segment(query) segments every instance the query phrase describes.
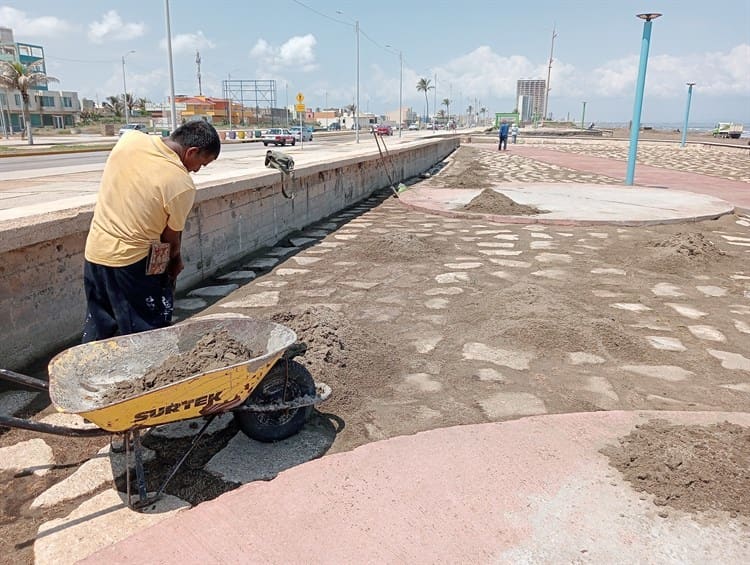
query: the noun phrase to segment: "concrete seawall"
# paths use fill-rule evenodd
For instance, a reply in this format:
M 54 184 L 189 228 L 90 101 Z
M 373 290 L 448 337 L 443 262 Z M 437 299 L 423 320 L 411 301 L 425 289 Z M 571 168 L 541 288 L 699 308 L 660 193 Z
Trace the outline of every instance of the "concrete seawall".
M 290 201 L 281 194 L 281 173 L 270 170 L 266 173 L 232 178 L 199 186 L 194 207 L 189 217 L 183 237 L 183 251 L 186 267 L 179 281 L 180 288 L 192 286 L 245 255 L 275 243 L 289 234 L 353 204 L 390 183 L 376 151 L 366 155 L 306 165 L 296 169 L 295 179 L 284 187 L 297 195 Z M 84 243 L 93 212 L 94 196 L 69 199 L 58 210 L 46 205 L 45 211 L 21 210 L 13 219 L 0 221 L 0 367 L 16 370 L 75 338 L 80 332 L 85 311 L 82 276 Z M 398 178 L 408 178 L 426 170 L 449 155 L 459 144 L 459 137 L 421 140 L 389 151 Z

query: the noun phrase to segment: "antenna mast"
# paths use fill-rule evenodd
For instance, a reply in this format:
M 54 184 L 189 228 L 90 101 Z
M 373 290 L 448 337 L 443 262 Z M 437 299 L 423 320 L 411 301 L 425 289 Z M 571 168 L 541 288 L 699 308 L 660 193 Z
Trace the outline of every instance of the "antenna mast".
M 548 115 L 548 102 L 550 87 L 550 79 L 551 69 L 553 61 L 554 43 L 555 39 L 557 36 L 555 28 L 555 24 L 553 24 L 553 27 L 551 43 L 551 48 L 549 61 L 544 104 L 544 110 L 542 118 L 542 123 Z
M 201 63 L 201 59 L 199 51 L 196 51 L 196 60 L 195 60 L 197 67 L 197 75 L 199 92 L 199 96 L 202 96 L 201 74 L 200 67 Z

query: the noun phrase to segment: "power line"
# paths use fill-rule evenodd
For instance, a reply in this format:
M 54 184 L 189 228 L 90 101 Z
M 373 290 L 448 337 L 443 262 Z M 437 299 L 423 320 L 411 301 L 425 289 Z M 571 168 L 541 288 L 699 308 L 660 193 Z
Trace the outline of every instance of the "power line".
M 313 8 L 298 0 L 291 0 L 295 3 L 315 13 L 320 16 L 335 22 L 349 26 L 354 27 L 353 25 L 348 22 L 344 20 L 338 19 L 317 10 Z

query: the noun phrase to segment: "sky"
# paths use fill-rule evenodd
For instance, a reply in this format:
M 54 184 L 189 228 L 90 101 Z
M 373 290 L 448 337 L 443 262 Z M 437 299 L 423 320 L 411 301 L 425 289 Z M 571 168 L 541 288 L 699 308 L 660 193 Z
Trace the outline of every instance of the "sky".
M 555 35 L 549 86 L 549 111 L 553 117 L 580 121 L 585 100 L 585 122 L 627 122 L 632 116 L 644 24 L 635 14 L 656 12 L 664 15 L 653 21 L 641 123 L 683 123 L 687 99 L 687 82 L 695 82 L 690 109 L 690 124 L 724 121 L 750 123 L 750 0 L 473 0 L 465 3 L 452 0 L 273 0 L 172 0 L 169 4 L 176 94 L 198 95 L 196 51 L 200 51 L 202 94 L 221 97 L 223 79 L 276 80 L 278 106 L 294 103 L 297 92 L 303 93 L 308 108 L 341 107 L 355 103 L 358 66 L 360 110 L 380 114 L 398 109 L 400 91 L 405 105 L 422 114 L 425 110 L 425 95 L 415 89 L 420 78 L 428 78 L 436 88 L 428 93 L 430 113 L 450 99 L 450 113 L 465 112 L 469 105 L 491 113 L 512 111 L 516 105 L 516 80 L 523 78 L 547 78 L 554 29 Z M 164 0 L 0 1 L 0 26 L 13 28 L 16 41 L 44 46 L 48 74 L 61 80 L 50 88 L 77 91 L 80 96 L 100 101 L 123 92 L 123 55 L 127 91 L 156 103 L 167 103 L 170 90 Z

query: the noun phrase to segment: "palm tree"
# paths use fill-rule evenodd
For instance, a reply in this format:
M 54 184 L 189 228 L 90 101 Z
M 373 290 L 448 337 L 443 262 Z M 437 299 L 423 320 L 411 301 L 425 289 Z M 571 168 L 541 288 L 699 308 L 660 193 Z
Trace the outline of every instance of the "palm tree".
M 444 98 L 442 101 L 442 105 L 446 106 L 446 111 L 448 119 L 450 120 L 450 113 L 449 109 L 450 105 L 450 101 L 448 98 Z
M 119 118 L 122 114 L 124 107 L 122 103 L 122 97 L 118 96 L 108 96 L 106 100 L 102 102 L 102 106 L 112 112 L 114 116 Z
M 139 98 L 135 100 L 135 105 L 142 114 L 145 115 L 146 113 L 146 108 L 149 101 L 147 98 Z
M 486 124 L 486 115 L 487 109 L 484 107 L 483 106 L 480 110 L 480 114 L 482 115 L 482 121 L 483 125 Z
M 16 90 L 20 92 L 23 105 L 23 116 L 26 127 L 28 144 L 33 146 L 33 140 L 29 108 L 29 90 L 35 87 L 41 86 L 45 86 L 50 82 L 59 82 L 59 80 L 46 74 L 40 70 L 44 68 L 44 64 L 42 59 L 27 65 L 17 62 L 0 61 L 0 87 L 4 88 L 10 91 Z
M 424 92 L 426 105 L 426 109 L 425 122 L 429 121 L 429 112 L 428 91 L 434 88 L 431 84 L 430 86 L 431 80 L 426 78 L 420 78 L 416 86 L 417 92 Z
M 467 113 L 469 124 L 467 125 L 471 126 L 472 125 L 473 111 L 474 109 L 472 105 L 469 105 L 466 111 Z
M 123 101 L 124 104 L 127 105 L 128 113 L 131 117 L 133 114 L 133 110 L 137 103 L 135 97 L 130 93 L 125 93 Z

